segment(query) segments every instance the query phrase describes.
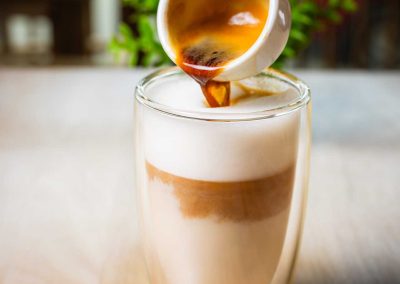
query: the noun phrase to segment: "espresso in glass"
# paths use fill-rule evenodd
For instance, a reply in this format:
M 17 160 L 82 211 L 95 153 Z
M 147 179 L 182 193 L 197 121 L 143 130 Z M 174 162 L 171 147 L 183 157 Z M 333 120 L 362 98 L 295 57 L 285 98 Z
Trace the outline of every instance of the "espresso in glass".
M 231 84 L 231 103 L 229 107 L 209 108 L 196 82 L 176 69 L 168 69 L 153 75 L 143 81 L 137 89 L 136 117 L 137 141 L 136 149 L 137 183 L 141 216 L 142 240 L 151 284 L 251 284 L 286 283 L 290 277 L 300 232 L 305 189 L 307 184 L 309 133 L 308 90 L 303 84 L 288 76 L 271 71 Z

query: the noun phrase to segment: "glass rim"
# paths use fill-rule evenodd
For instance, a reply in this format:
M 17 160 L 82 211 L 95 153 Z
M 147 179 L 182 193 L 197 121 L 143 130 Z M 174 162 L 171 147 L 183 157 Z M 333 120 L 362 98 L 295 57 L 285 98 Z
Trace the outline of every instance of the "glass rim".
M 266 119 L 288 114 L 299 109 L 308 104 L 311 98 L 310 88 L 302 81 L 296 77 L 288 73 L 269 68 L 264 70 L 260 74 L 276 79 L 295 88 L 299 95 L 296 99 L 286 104 L 276 107 L 256 111 L 236 113 L 219 113 L 195 110 L 193 111 L 185 110 L 176 108 L 157 102 L 146 96 L 146 89 L 160 79 L 167 78 L 178 75 L 183 75 L 184 73 L 181 69 L 175 66 L 173 67 L 159 69 L 140 80 L 135 89 L 135 99 L 142 105 L 166 115 L 193 120 L 224 122 L 231 122 L 248 121 Z

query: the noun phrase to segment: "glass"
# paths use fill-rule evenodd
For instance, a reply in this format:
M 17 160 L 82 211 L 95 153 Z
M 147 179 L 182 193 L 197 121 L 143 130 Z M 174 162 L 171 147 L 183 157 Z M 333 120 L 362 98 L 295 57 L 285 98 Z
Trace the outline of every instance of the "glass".
M 145 256 L 150 284 L 252 284 L 285 283 L 290 282 L 300 240 L 307 192 L 309 167 L 311 106 L 309 88 L 295 77 L 270 69 L 252 78 L 242 81 L 247 84 L 257 84 L 257 88 L 267 88 L 276 84 L 279 95 L 271 94 L 265 98 L 265 104 L 259 105 L 257 110 L 235 109 L 224 111 L 204 108 L 191 111 L 184 107 L 172 107 L 163 103 L 163 97 L 154 94 L 171 95 L 182 88 L 181 81 L 190 80 L 177 67 L 159 71 L 142 80 L 137 87 L 135 105 L 136 141 L 136 180 L 141 233 L 141 243 Z

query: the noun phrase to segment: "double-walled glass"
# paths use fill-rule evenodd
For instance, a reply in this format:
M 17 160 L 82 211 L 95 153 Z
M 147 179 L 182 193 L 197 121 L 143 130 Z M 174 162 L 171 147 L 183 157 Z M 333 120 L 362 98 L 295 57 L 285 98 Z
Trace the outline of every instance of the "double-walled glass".
M 265 105 L 257 106 L 257 110 L 241 108 L 239 112 L 232 111 L 196 110 L 192 111 L 170 106 L 163 102 L 162 95 L 169 96 L 183 86 L 179 83 L 187 77 L 175 67 L 157 72 L 144 79 L 137 87 L 135 105 L 136 139 L 136 173 L 142 245 L 151 284 L 251 284 L 288 283 L 291 278 L 301 233 L 308 181 L 310 138 L 310 96 L 308 87 L 292 76 L 272 70 L 268 70 L 252 79 L 258 88 L 275 86 Z

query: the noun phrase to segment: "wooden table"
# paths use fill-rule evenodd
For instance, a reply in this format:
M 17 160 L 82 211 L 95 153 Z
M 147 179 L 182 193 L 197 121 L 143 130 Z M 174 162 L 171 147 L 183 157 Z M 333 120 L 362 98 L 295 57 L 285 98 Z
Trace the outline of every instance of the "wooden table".
M 133 182 L 133 91 L 136 83 L 148 70 L 97 69 L 0 69 L 0 284 L 60 283 L 111 283 L 115 284 L 144 283 L 143 264 L 137 253 Z M 296 70 L 296 74 L 311 85 L 314 96 L 314 139 L 310 195 L 303 242 L 297 269 L 296 283 L 400 283 L 400 72 L 382 73 L 311 71 Z

